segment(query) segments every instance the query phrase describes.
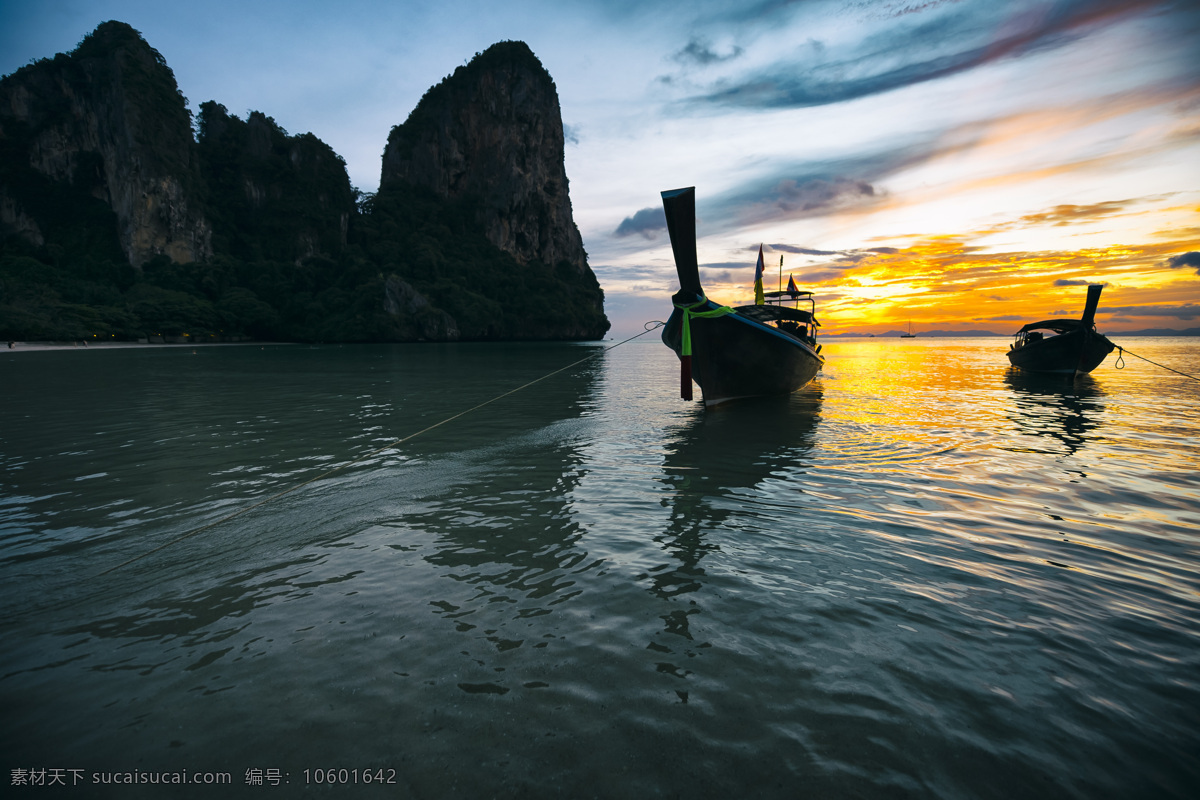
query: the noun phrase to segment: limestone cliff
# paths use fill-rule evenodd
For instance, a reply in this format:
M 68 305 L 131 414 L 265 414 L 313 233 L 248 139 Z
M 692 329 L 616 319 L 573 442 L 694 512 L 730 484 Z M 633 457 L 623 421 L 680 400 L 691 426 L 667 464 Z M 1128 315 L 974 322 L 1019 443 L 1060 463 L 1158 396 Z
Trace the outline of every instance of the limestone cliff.
M 291 136 L 264 113 L 251 111 L 245 121 L 229 114 L 224 106 L 211 100 L 200 105 L 198 149 L 208 195 L 208 212 L 214 228 L 214 251 L 242 258 L 293 261 L 321 254 L 335 254 L 346 245 L 351 215 L 355 213 L 355 197 L 342 159 L 329 146 L 310 133 Z
M 564 166 L 562 125 L 554 83 L 524 43 L 499 43 L 429 91 L 405 124 L 393 129 L 384 158 L 383 185 L 377 194 L 362 196 L 350 185 L 344 160 L 311 133 L 290 135 L 261 111 L 239 119 L 214 100 L 201 104 L 195 139 L 191 114 L 163 57 L 126 23 L 105 22 L 69 53 L 35 62 L 0 80 L 0 335 L 15 339 L 80 338 L 133 339 L 187 334 L 209 340 L 253 338 L 299 341 L 423 341 L 600 338 L 607 330 L 602 291 L 589 267 L 572 215 Z
M 201 260 L 211 255 L 210 229 L 195 198 L 197 167 L 187 104 L 162 56 L 125 23 L 107 21 L 86 37 L 73 53 L 32 63 L 0 83 L 0 139 L 7 167 L 0 176 L 3 222 L 37 242 L 46 226 L 55 226 L 56 204 L 47 197 L 51 186 L 65 184 L 106 204 L 116 216 L 118 241 L 126 258 L 136 267 L 160 253 L 178 262 Z
M 446 312 L 431 306 L 428 300 L 407 283 L 395 275 L 390 275 L 384 283 L 385 310 L 394 319 L 402 338 L 407 341 L 456 341 L 461 337 L 456 321 Z
M 563 265 L 579 280 L 579 287 L 591 285 L 589 303 L 597 317 L 588 323 L 600 336 L 608 327 L 602 311 L 603 296 L 587 263 L 581 237 L 573 219 L 564 162 L 564 134 L 557 92 L 553 80 L 525 43 L 510 41 L 494 45 L 427 92 L 406 121 L 391 131 L 383 158 L 380 191 L 410 185 L 432 190 L 437 196 L 469 204 L 486 237 L 522 265 L 538 262 L 554 269 Z

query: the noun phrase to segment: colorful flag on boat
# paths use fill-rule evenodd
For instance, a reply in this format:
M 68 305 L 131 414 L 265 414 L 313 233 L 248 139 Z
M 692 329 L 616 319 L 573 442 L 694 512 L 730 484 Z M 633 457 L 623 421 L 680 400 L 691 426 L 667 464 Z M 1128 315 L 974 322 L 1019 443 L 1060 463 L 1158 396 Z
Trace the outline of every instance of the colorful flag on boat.
M 795 283 L 794 282 L 794 278 L 789 274 L 789 283 L 787 289 L 788 294 L 794 297 L 799 291 Z
M 761 243 L 756 267 L 755 278 L 755 303 L 758 305 L 763 305 L 765 301 L 763 287 L 763 282 L 764 262 Z

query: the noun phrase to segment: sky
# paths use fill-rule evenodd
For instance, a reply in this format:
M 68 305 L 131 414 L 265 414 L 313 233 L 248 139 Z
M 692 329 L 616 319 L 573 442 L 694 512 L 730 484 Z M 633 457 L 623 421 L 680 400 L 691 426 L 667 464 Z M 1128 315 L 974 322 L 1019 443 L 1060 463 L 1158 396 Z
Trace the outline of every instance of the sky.
M 557 85 L 567 139 L 566 166 L 575 220 L 606 298 L 613 338 L 623 338 L 670 314 L 670 295 L 678 288 L 659 196 L 663 190 L 695 185 L 701 279 L 710 298 L 728 304 L 752 302 L 755 261 L 762 246 L 768 277 L 814 291 L 824 333 L 881 333 L 900 329 L 1014 332 L 1025 321 L 1080 314 L 1089 282 L 1106 284 L 1097 319 L 1101 332 L 1200 326 L 1200 3 L 1123 0 L 746 0 L 740 2 L 636 0 L 394 1 L 252 0 L 176 3 L 155 0 L 0 0 L 0 76 L 74 46 L 104 20 L 128 22 L 164 56 L 192 110 L 213 99 L 240 116 L 261 110 L 291 134 L 312 132 L 345 158 L 352 185 L 367 193 L 376 190 L 388 131 L 405 120 L 425 91 L 495 42 L 521 39 L 537 54 Z

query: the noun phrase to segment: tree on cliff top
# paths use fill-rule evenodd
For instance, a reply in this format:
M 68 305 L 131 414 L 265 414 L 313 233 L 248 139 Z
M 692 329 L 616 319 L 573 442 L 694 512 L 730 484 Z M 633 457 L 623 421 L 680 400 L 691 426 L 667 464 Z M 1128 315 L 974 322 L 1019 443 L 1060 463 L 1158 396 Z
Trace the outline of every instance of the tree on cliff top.
M 314 135 L 289 136 L 270 116 L 253 111 L 242 121 L 214 101 L 202 104 L 193 140 L 192 117 L 164 58 L 127 24 L 108 21 L 84 38 L 73 52 L 33 63 L 0 81 L 0 193 L 14 199 L 21 223 L 0 229 L 0 334 L 12 339 L 131 338 L 188 333 L 196 337 L 336 341 L 411 341 L 413 326 L 385 310 L 386 288 L 402 280 L 430 306 L 430 320 L 445 311 L 465 339 L 597 339 L 608 327 L 599 286 L 590 270 L 564 269 L 565 262 L 519 264 L 490 240 L 477 222 L 473 197 L 450 200 L 406 184 L 357 205 L 342 159 Z M 202 210 L 211 229 L 212 251 L 199 262 L 180 264 L 160 252 L 135 270 L 118 243 L 119 221 L 102 181 L 118 181 L 131 163 L 181 183 L 185 201 Z M 559 121 L 554 83 L 526 44 L 502 41 L 451 75 L 468 78 L 490 69 L 551 98 L 520 106 L 539 116 L 549 133 Z M 41 169 L 29 155 L 47 130 L 63 143 L 67 174 Z M 429 91 L 414 116 L 417 120 L 438 102 L 467 102 L 450 78 Z M 2 96 L 15 90 L 35 99 L 27 118 L 8 117 Z M 561 128 L 557 151 L 536 139 L 528 147 L 561 162 Z M 100 143 L 77 124 L 81 116 L 99 121 Z M 546 196 L 565 197 L 565 180 L 559 179 L 556 193 L 537 188 Z
M 389 146 L 398 145 L 411 147 L 423 133 L 440 122 L 439 114 L 441 109 L 462 104 L 470 99 L 465 93 L 479 75 L 501 69 L 523 69 L 543 80 L 556 94 L 557 88 L 550 74 L 525 42 L 513 40 L 504 40 L 493 45 L 483 52 L 477 52 L 470 62 L 456 68 L 454 72 L 426 91 L 405 122 L 393 127 L 389 134 Z
M 135 117 L 128 126 L 141 150 L 152 155 L 157 161 L 156 167 L 189 183 L 194 179 L 192 118 L 187 99 L 180 90 L 173 72 L 160 52 L 150 46 L 137 30 L 122 21 L 107 21 L 83 38 L 70 56 L 75 62 L 92 70 L 104 82 L 112 82 L 112 101 L 126 102 L 126 111 Z

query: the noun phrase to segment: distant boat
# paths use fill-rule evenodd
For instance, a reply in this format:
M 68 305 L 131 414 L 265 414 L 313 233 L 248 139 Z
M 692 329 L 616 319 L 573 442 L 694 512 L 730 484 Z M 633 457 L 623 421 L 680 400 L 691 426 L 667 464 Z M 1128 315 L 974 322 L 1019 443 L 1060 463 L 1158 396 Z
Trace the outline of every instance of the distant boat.
M 909 320 L 908 327 L 908 332 L 901 335 L 901 338 L 916 338 L 916 335 L 912 333 L 911 322 Z
M 789 290 L 765 293 L 772 303 L 734 307 L 722 306 L 706 298 L 699 279 L 696 240 L 694 187 L 661 192 L 681 290 L 671 297 L 675 308 L 662 332 L 662 341 L 679 355 L 681 366 L 681 398 L 691 401 L 693 380 L 700 386 L 706 407 L 742 397 L 791 394 L 812 380 L 824 362 L 814 336 L 818 327 L 812 293 Z M 808 301 L 809 309 L 785 307 L 787 300 Z
M 1089 285 L 1085 308 L 1081 319 L 1050 319 L 1026 324 L 1015 335 L 1015 340 L 1007 354 L 1012 366 L 1026 371 L 1073 374 L 1091 373 L 1116 346 L 1096 330 L 1094 319 L 1103 285 Z

